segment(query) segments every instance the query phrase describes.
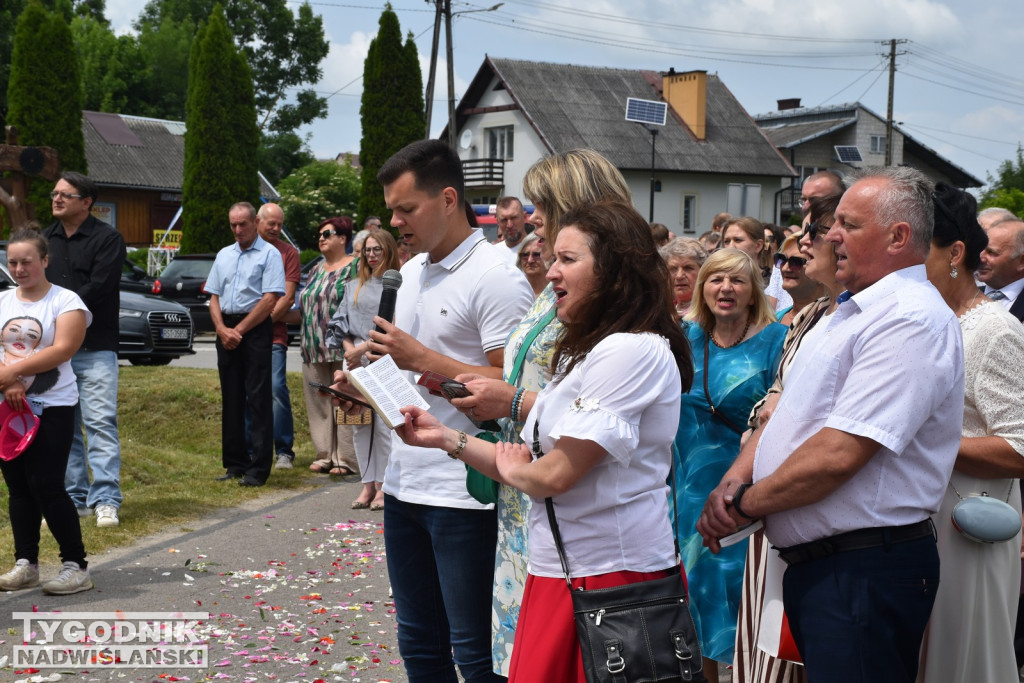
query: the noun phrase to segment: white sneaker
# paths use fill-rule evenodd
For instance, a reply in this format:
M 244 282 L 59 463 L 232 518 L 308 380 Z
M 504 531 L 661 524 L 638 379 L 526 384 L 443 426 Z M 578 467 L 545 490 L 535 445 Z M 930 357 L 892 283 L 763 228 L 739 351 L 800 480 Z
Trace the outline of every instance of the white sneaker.
M 96 518 L 97 527 L 115 527 L 119 525 L 118 508 L 111 504 L 104 504 L 96 507 L 95 511 L 97 519 Z
M 276 459 L 275 468 L 280 469 L 293 469 L 293 459 L 285 454 L 279 454 Z
M 13 569 L 0 577 L 0 590 L 9 591 L 14 591 L 34 587 L 39 585 L 39 576 L 38 565 L 29 563 L 28 559 L 18 559 Z
M 56 578 L 43 584 L 42 591 L 47 594 L 56 595 L 68 595 L 92 589 L 94 584 L 89 573 L 88 569 L 82 569 L 78 563 L 71 561 L 63 562 L 63 567 Z

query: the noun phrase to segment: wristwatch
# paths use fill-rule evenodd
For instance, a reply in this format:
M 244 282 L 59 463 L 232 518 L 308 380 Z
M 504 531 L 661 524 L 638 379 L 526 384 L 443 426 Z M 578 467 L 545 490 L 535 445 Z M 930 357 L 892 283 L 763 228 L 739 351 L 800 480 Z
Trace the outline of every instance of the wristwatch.
M 751 520 L 756 519 L 743 511 L 740 505 L 740 501 L 747 490 L 753 486 L 752 482 L 741 484 L 736 490 L 732 502 L 733 507 L 739 515 L 747 519 Z

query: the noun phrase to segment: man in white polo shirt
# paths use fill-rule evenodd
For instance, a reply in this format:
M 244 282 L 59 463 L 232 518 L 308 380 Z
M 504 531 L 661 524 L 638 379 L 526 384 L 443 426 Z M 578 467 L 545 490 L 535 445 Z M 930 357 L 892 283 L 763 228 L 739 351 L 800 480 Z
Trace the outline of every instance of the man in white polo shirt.
M 710 497 L 698 526 L 708 546 L 717 550 L 719 538 L 752 519 L 764 518 L 766 536 L 788 566 L 782 583 L 786 613 L 810 680 L 841 682 L 915 681 L 922 636 L 934 602 L 939 576 L 939 559 L 930 518 L 939 508 L 959 448 L 964 398 L 963 350 L 959 326 L 951 310 L 926 278 L 925 265 L 934 224 L 930 181 L 910 168 L 888 168 L 869 171 L 843 195 L 827 238 L 834 245 L 838 262 L 837 279 L 847 287 L 834 313 L 820 321 L 805 337 L 776 410 L 760 435 L 755 435 Z
M 427 369 L 451 377 L 468 371 L 500 379 L 506 336 L 532 305 L 533 293 L 522 273 L 507 264 L 479 230 L 470 228 L 464 209 L 463 175 L 459 158 L 443 141 L 427 140 L 410 144 L 388 159 L 378 174 L 392 218 L 391 223 L 415 255 L 403 266 L 393 325 L 377 317 L 385 333 L 371 332 L 370 359 L 389 353 L 412 380 Z M 440 450 L 411 447 L 395 438 L 384 480 L 385 505 L 384 530 L 389 574 L 397 612 L 399 646 L 410 683 L 456 680 L 455 663 L 466 683 L 503 681 L 492 672 L 490 626 L 491 600 L 497 527 L 493 506 L 480 504 L 467 493 L 465 466 Z M 446 424 L 473 433 L 474 425 L 445 400 L 425 393 L 432 414 Z

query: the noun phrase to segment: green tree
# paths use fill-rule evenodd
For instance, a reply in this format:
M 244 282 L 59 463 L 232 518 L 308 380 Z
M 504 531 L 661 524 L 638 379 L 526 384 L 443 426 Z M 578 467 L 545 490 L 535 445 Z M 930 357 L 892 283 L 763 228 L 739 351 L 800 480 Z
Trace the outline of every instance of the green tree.
M 20 144 L 54 147 L 60 152 L 62 169 L 87 173 L 82 126 L 81 94 L 78 61 L 70 29 L 62 15 L 48 12 L 38 0 L 31 0 L 19 18 L 16 26 L 12 54 L 10 79 L 7 93 L 8 123 L 18 127 Z M 44 181 L 36 180 L 31 183 L 28 200 L 35 208 L 37 219 L 45 223 L 51 219 L 48 193 L 52 187 Z
M 276 186 L 282 179 L 295 170 L 314 161 L 315 157 L 308 146 L 307 141 L 294 132 L 285 132 L 268 135 L 265 131 L 261 136 L 261 143 L 258 151 L 259 169 L 271 184 Z
M 326 99 L 317 95 L 312 88 L 301 88 L 306 84 L 316 83 L 322 76 L 321 64 L 328 54 L 329 44 L 324 35 L 322 17 L 314 14 L 308 2 L 299 6 L 297 15 L 290 10 L 285 0 L 227 0 L 223 4 L 226 19 L 237 45 L 244 51 L 251 69 L 261 130 L 270 133 L 290 132 L 327 114 Z M 195 26 L 209 15 L 213 5 L 213 0 L 149 0 L 135 24 L 140 31 L 157 26 L 168 20 L 177 24 Z
M 380 18 L 378 34 L 371 42 L 364 65 L 363 92 L 360 111 L 362 128 L 360 151 L 360 162 L 362 166 L 361 189 L 358 215 L 360 220 L 369 215 L 380 215 L 384 224 L 389 213 L 384 200 L 383 189 L 376 179 L 377 172 L 386 160 L 397 151 L 411 142 L 421 139 L 425 123 L 422 77 L 416 47 L 410 32 L 403 47 L 398 18 L 388 3 Z
M 294 171 L 277 186 L 285 216 L 285 226 L 301 248 L 313 248 L 317 246 L 317 228 L 321 221 L 329 217 L 343 215 L 354 216 L 359 197 L 360 183 L 358 171 L 348 163 L 339 163 L 332 161 L 314 161 Z
M 214 252 L 231 241 L 226 218 L 230 207 L 236 201 L 258 202 L 259 184 L 256 152 L 259 139 L 251 74 L 244 56 L 235 46 L 222 8 L 219 4 L 214 7 L 208 23 L 202 26 L 193 42 L 189 63 L 189 82 L 186 115 L 182 253 Z
M 982 193 L 979 205 L 980 209 L 995 207 L 1005 208 L 1020 216 L 1024 216 L 1024 150 L 1019 143 L 1015 158 L 1003 161 L 998 168 L 996 178 L 988 174 L 988 185 Z
M 142 59 L 136 38 L 131 35 L 116 36 L 108 25 L 93 18 L 79 16 L 73 20 L 71 26 L 80 62 L 83 97 L 83 109 L 96 111 L 143 115 L 149 115 L 145 101 L 147 81 L 147 69 Z

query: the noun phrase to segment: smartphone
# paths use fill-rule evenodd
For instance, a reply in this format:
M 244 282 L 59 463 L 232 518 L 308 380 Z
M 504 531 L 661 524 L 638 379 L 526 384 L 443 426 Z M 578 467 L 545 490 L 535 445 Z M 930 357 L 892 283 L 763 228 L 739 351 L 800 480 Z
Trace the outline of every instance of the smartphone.
M 322 383 L 314 381 L 310 381 L 309 386 L 316 389 L 321 392 L 329 394 L 342 400 L 348 401 L 369 408 L 373 408 L 363 400 L 344 393 Z
M 452 380 L 441 382 L 440 387 L 442 392 L 449 401 L 455 398 L 463 398 L 472 395 L 464 383 Z M 477 428 L 485 431 L 498 432 L 502 430 L 500 424 L 493 420 L 479 421 L 475 420 L 471 420 Z
M 440 382 L 440 390 L 449 401 L 455 398 L 463 398 L 471 395 L 465 384 L 454 380 L 449 380 Z

